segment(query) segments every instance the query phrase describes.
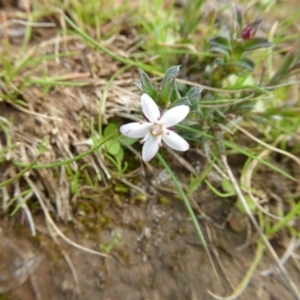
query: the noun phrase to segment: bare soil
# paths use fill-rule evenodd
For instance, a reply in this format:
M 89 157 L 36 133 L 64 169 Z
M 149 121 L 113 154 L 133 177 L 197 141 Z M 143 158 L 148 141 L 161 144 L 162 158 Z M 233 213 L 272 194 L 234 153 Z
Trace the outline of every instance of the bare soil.
M 201 246 L 181 201 L 172 198 L 170 205 L 159 204 L 156 199 L 152 199 L 140 206 L 124 202 L 120 207 L 107 206 L 104 213 L 113 219 L 110 225 L 91 236 L 86 230 L 80 230 L 73 224 L 59 228 L 73 240 L 86 247 L 96 249 L 102 244 L 108 244 L 112 239 L 112 233 L 118 232 L 121 237 L 117 244 L 110 253 L 111 258 L 101 258 L 67 246 L 61 241 L 56 245 L 50 237 L 42 217 L 35 216 L 39 236 L 32 238 L 25 226 L 21 226 L 21 215 L 13 219 L 7 216 L 1 223 L 2 232 L 1 247 L 1 282 L 0 289 L 3 299 L 36 299 L 39 294 L 41 299 L 212 299 L 207 290 L 219 295 L 229 295 L 245 274 L 253 259 L 255 248 L 255 243 L 240 252 L 236 249 L 246 241 L 246 231 L 236 232 L 227 227 L 222 228 L 210 227 L 215 239 L 210 249 L 216 249 L 214 258 L 220 278 L 221 284 L 217 281 L 205 252 Z M 294 299 L 280 276 L 276 271 L 267 276 L 262 276 L 260 272 L 274 266 L 274 261 L 266 254 L 240 299 Z M 223 202 L 208 197 L 205 201 L 214 203 L 213 214 L 215 218 L 224 218 Z M 295 283 L 300 284 L 300 275 L 293 263 L 288 262 L 286 266 Z M 68 264 L 70 259 L 72 267 Z

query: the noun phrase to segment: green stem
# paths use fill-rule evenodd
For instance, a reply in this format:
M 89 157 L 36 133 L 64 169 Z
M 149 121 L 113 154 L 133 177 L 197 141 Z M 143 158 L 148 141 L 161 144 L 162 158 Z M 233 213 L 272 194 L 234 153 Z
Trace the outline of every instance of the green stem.
M 47 164 L 37 165 L 31 167 L 34 169 L 38 169 L 47 168 L 58 167 L 67 164 L 69 164 L 75 161 L 79 160 L 84 157 L 92 153 L 108 141 L 115 133 L 115 131 L 109 135 L 102 141 L 98 144 L 92 148 L 85 152 L 77 156 L 70 159 L 64 160 L 64 161 Z M 27 167 L 27 165 L 23 163 L 15 161 L 12 163 L 17 166 L 23 167 Z
M 277 172 L 290 179 L 291 180 L 296 181 L 296 179 L 292 176 L 278 167 L 258 157 L 254 154 L 244 149 L 243 147 L 236 144 L 228 140 L 223 140 L 222 142 L 225 146 L 237 151 L 242 154 L 243 154 L 248 157 L 256 160 L 262 164 Z M 211 135 L 207 133 L 194 128 L 189 127 L 181 124 L 177 124 L 176 127 L 187 130 L 187 131 L 192 132 L 205 137 L 211 140 L 216 140 L 216 138 Z
M 171 170 L 169 166 L 164 159 L 159 153 L 157 153 L 157 157 L 164 167 L 169 174 L 177 189 L 182 199 L 191 218 L 194 226 L 199 237 L 203 245 L 211 263 L 215 274 L 218 281 L 220 282 L 219 277 L 218 275 L 214 264 L 202 231 L 200 227 L 194 212 L 187 197 L 180 184 L 172 170 Z
M 216 295 L 209 291 L 207 292 L 216 299 L 221 299 L 232 300 L 236 299 L 241 295 L 248 285 L 260 261 L 263 255 L 265 247 L 263 243 L 260 240 L 257 244 L 257 248 L 255 256 L 253 261 L 252 262 L 250 267 L 242 280 L 238 285 L 230 296 L 225 297 L 221 297 Z
M 40 157 L 40 155 L 36 158 L 35 158 L 33 162 L 28 165 L 19 173 L 15 176 L 1 183 L 0 184 L 0 188 L 1 188 L 9 184 L 10 184 L 15 181 L 21 177 L 28 171 L 32 168 L 33 168 L 33 167 L 36 162 Z

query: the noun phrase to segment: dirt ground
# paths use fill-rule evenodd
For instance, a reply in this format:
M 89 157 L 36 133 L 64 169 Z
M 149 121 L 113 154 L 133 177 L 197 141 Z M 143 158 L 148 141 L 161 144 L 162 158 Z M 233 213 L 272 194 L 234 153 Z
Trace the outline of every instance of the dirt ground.
M 1 299 L 131 299 L 213 299 L 207 292 L 208 290 L 220 296 L 230 295 L 233 289 L 242 279 L 254 258 L 255 244 L 251 244 L 243 250 L 237 251 L 238 247 L 244 244 L 247 235 L 245 230 L 237 233 L 226 226 L 222 229 L 215 226 L 209 226 L 214 239 L 209 249 L 216 249 L 213 256 L 220 278 L 220 284 L 216 279 L 206 254 L 200 245 L 193 226 L 181 202 L 173 198 L 170 205 L 160 204 L 155 196 L 142 205 L 133 205 L 125 200 L 118 208 L 109 203 L 102 212 L 113 220 L 109 226 L 92 234 L 71 224 L 59 228 L 74 241 L 88 248 L 97 249 L 100 244 L 107 244 L 113 239 L 113 233 L 118 233 L 120 238 L 110 253 L 111 258 L 103 258 L 77 250 L 61 241 L 56 244 L 50 237 L 42 216 L 35 215 L 38 233 L 37 237 L 32 238 L 25 225 L 21 226 L 22 218 L 21 214 L 16 218 L 4 217 L 1 223 L 2 232 L 1 245 L 1 275 L 0 290 L 2 294 Z M 266 254 L 255 272 L 243 294 L 239 299 L 294 299 L 279 274 L 275 271 L 264 277 L 261 272 L 274 266 L 274 261 Z M 201 206 L 207 208 L 213 215 L 216 223 L 223 221 L 229 205 L 217 199 L 210 192 L 203 190 L 199 195 Z M 300 285 L 300 274 L 293 263 L 289 262 L 285 265 L 295 283 Z M 201 224 L 208 223 L 205 219 Z M 277 246 L 280 254 L 282 250 Z
M 98 156 L 94 154 L 71 164 L 70 170 L 63 167 L 33 170 L 19 181 L 2 190 L 0 196 L 3 209 L 0 216 L 0 300 L 62 299 L 148 300 L 198 300 L 213 299 L 209 291 L 221 297 L 229 296 L 241 281 L 251 265 L 257 251 L 257 236 L 248 221 L 234 206 L 235 198 L 220 199 L 202 184 L 193 195 L 192 204 L 206 237 L 211 254 L 220 278 L 218 282 L 206 253 L 201 245 L 183 203 L 173 193 L 174 188 L 168 175 L 155 162 L 150 169 L 139 163 L 139 159 L 128 151 L 129 160 L 136 166 L 126 179 L 144 192 L 145 196 L 138 200 L 139 192 L 127 186 L 117 176 L 107 179 Z M 75 88 L 60 86 L 50 87 L 47 94 L 40 85 L 24 88 L 18 98 L 27 103 L 26 108 L 9 101 L 0 101 L 0 116 L 11 121 L 12 125 L 9 129 L 13 142 L 19 142 L 21 146 L 10 151 L 6 161 L 0 164 L 0 183 L 22 170 L 11 164 L 11 159 L 28 163 L 38 154 L 42 144 L 45 148 L 39 163 L 48 163 L 70 158 L 88 149 L 82 142 L 89 138 L 90 121 L 98 119 L 99 99 L 109 79 L 119 68 L 121 64 L 95 51 L 76 38 L 56 40 L 57 31 L 52 29 L 44 30 L 35 29 L 29 47 L 39 46 L 36 57 L 51 53 L 58 44 L 61 49 L 76 52 L 72 56 L 48 61 L 37 67 L 30 76 L 37 78 L 42 76 L 46 68 L 51 74 L 80 82 L 87 82 L 88 86 Z M 237 299 L 287 300 L 295 298 L 277 269 L 273 258 L 265 253 L 243 293 Z M 102 117 L 105 125 L 111 117 L 121 124 L 128 115 L 128 108 L 138 105 L 138 92 L 132 83 L 138 79 L 136 69 L 132 68 L 117 77 L 109 87 L 102 109 Z M 292 183 L 280 175 L 262 167 L 254 179 L 256 189 L 264 192 L 270 203 L 280 199 L 287 210 L 289 195 L 299 193 L 298 183 Z M 33 195 L 28 202 L 38 234 L 32 237 L 24 211 L 20 209 L 12 218 L 10 214 L 13 208 L 5 209 L 5 204 L 18 192 L 26 190 L 30 186 L 39 191 Z M 45 211 L 40 208 L 41 200 L 62 233 L 74 242 L 87 248 L 107 253 L 107 258 L 88 253 L 69 245 L 59 237 L 45 217 Z M 82 185 L 77 195 L 72 194 L 72 186 L 68 179 L 77 170 L 88 173 L 98 184 L 91 190 L 83 184 L 84 178 L 80 177 L 78 181 Z M 126 34 L 116 35 L 108 46 L 111 51 L 120 52 L 130 50 L 134 42 L 127 38 L 134 33 L 129 30 Z M 271 238 L 272 244 L 280 257 L 285 252 L 290 236 L 285 232 Z M 274 156 L 272 161 L 300 181 L 299 169 L 287 160 Z M 300 287 L 299 266 L 289 259 L 285 266 L 295 284 Z M 186 169 L 177 165 L 175 158 L 171 155 L 168 159 L 184 185 L 190 174 Z M 201 156 L 191 152 L 182 156 L 196 168 L 206 163 Z M 238 178 L 245 160 L 244 156 L 230 158 L 230 165 Z M 10 39 L 12 57 L 18 57 L 20 44 L 19 39 Z M 29 76 L 28 67 L 14 79 L 14 84 L 20 87 L 24 76 Z M 0 132 L 2 147 L 8 143 L 4 132 Z M 2 6 L 8 17 L 14 17 L 14 11 Z M 220 189 L 220 180 L 216 178 L 214 184 Z M 242 144 L 247 145 L 250 141 L 243 139 Z M 300 223 L 294 226 L 298 231 Z

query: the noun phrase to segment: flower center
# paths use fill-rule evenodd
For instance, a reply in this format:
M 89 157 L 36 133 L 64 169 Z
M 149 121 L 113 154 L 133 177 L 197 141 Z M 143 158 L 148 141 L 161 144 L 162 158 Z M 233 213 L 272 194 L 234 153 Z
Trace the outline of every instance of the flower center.
M 154 124 L 154 125 L 150 127 L 150 131 L 151 135 L 156 136 L 157 136 L 161 135 L 163 130 L 162 129 L 162 124 Z

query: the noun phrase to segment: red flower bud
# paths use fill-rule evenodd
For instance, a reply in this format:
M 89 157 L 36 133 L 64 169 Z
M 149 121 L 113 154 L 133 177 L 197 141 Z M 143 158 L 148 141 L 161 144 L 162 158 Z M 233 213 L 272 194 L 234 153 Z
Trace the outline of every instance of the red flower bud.
M 258 19 L 250 23 L 243 28 L 241 34 L 242 38 L 247 41 L 252 40 L 256 34 L 257 31 L 262 22 L 262 19 Z
M 243 39 L 249 41 L 247 40 L 252 40 L 256 32 L 256 30 L 252 27 L 249 25 L 248 25 L 242 30 L 241 35 Z

